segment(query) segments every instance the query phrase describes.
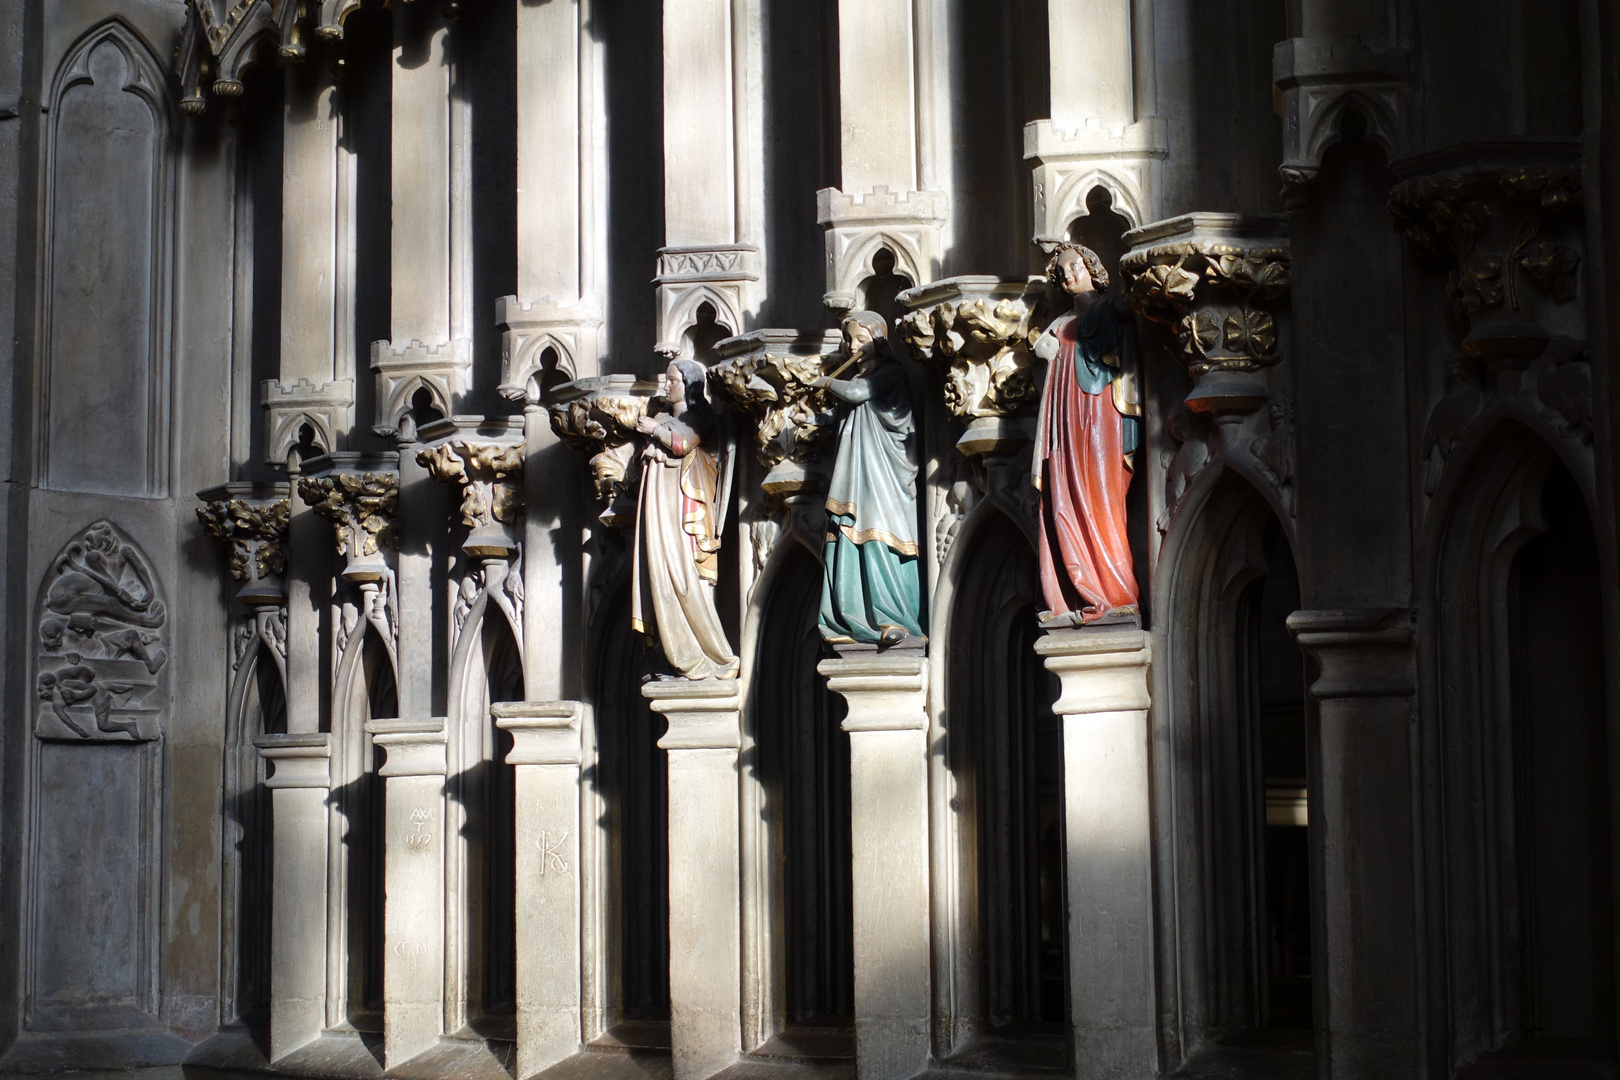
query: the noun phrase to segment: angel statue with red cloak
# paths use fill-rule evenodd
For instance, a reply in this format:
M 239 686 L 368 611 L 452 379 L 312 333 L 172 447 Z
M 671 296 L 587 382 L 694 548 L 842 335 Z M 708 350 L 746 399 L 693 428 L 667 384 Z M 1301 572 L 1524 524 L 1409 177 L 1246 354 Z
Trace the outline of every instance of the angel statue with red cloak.
M 1039 493 L 1038 561 L 1046 610 L 1039 615 L 1043 625 L 1071 625 L 1139 621 L 1138 592 L 1126 527 L 1126 499 L 1138 436 L 1139 411 L 1132 381 L 1124 377 L 1120 360 L 1122 305 L 1106 294 L 1110 279 L 1098 256 L 1086 247 L 1067 243 L 1056 248 L 1046 268 L 1050 282 L 1073 300 L 1072 312 L 1057 317 L 1036 342 L 1033 352 L 1048 363 L 1032 460 L 1032 483 Z

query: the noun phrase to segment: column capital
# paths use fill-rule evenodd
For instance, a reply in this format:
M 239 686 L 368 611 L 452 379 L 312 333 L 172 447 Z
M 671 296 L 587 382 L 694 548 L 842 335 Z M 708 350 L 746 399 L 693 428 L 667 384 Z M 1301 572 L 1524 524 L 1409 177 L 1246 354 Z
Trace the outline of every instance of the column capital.
M 504 760 L 510 765 L 579 765 L 582 759 L 581 723 L 584 708 L 579 701 L 502 702 L 491 705 L 496 726 L 512 734 L 513 747 Z
M 966 456 L 1014 452 L 1032 440 L 1033 420 L 1027 415 L 1039 398 L 1039 362 L 1030 346 L 1040 327 L 1034 319 L 1037 306 L 1044 298 L 1044 285 L 1037 279 L 1003 280 L 987 275 L 968 275 L 949 278 L 899 293 L 898 300 L 913 310 L 899 320 L 898 334 L 916 360 L 945 367 L 945 402 L 948 412 L 968 425 L 955 447 Z
M 787 496 L 809 489 L 825 491 L 826 474 L 836 447 L 837 403 L 828 391 L 809 385 L 835 367 L 843 336 L 836 330 L 802 332 L 792 329 L 762 329 L 723 340 L 714 347 L 721 360 L 709 370 L 712 384 L 729 402 L 755 419 L 755 451 L 758 462 L 770 471 L 760 485 L 769 496 Z
M 1370 608 L 1366 609 L 1298 610 L 1286 620 L 1301 649 L 1316 661 L 1319 671 L 1308 692 L 1317 700 L 1370 697 L 1407 697 L 1416 691 L 1416 659 L 1413 649 L 1414 629 L 1412 612 L 1407 608 Z
M 284 581 L 290 502 L 286 483 L 261 488 L 243 483 L 229 483 L 197 493 L 204 504 L 195 510 L 204 530 L 215 539 L 230 545 L 230 569 L 233 579 L 242 583 L 235 599 L 251 608 L 280 606 L 286 602 L 286 589 Z
M 624 527 L 634 522 L 639 472 L 638 443 L 635 428 L 636 418 L 646 415 L 651 397 L 657 392 L 657 383 L 638 380 L 627 373 L 583 378 L 554 387 L 546 401 L 552 431 L 569 448 L 588 455 L 597 497 L 606 505 L 597 519 L 610 528 Z
M 400 719 L 373 719 L 364 724 L 365 731 L 373 736 L 373 742 L 385 749 L 386 759 L 378 774 L 384 777 L 409 776 L 444 776 L 447 771 L 447 719 L 443 717 Z
M 665 750 L 716 749 L 734 750 L 740 747 L 740 693 L 738 681 L 734 679 L 716 679 L 690 680 L 682 678 L 656 679 L 643 685 L 640 692 L 650 701 L 652 709 L 665 716 L 669 723 L 668 729 L 656 745 Z
M 845 698 L 849 709 L 841 727 L 848 732 L 916 730 L 926 730 L 928 723 L 926 711 L 927 661 L 920 651 L 908 650 L 909 655 L 892 653 L 848 656 L 820 662 L 816 670 L 828 679 L 829 689 Z
M 522 524 L 524 510 L 523 477 L 525 458 L 521 417 L 487 417 L 463 416 L 443 419 L 424 426 L 420 436 L 430 444 L 417 453 L 417 460 L 437 481 L 457 484 L 461 489 L 461 519 L 471 530 L 462 550 L 471 557 L 511 557 L 518 549 L 510 531 Z
M 1060 716 L 1147 710 L 1150 704 L 1147 674 L 1152 654 L 1152 641 L 1144 631 L 1133 628 L 1096 627 L 1047 631 L 1033 646 L 1049 670 L 1061 677 L 1062 693 L 1052 710 Z
M 331 750 L 329 733 L 298 733 L 294 734 L 271 734 L 256 736 L 253 741 L 262 758 L 273 765 L 275 771 L 265 780 L 265 786 L 271 790 L 301 788 L 330 788 L 330 762 Z
M 1130 249 L 1118 264 L 1133 310 L 1173 331 L 1196 389 L 1185 399 L 1188 408 L 1218 416 L 1251 414 L 1270 396 L 1258 373 L 1287 357 L 1286 296 L 1291 282 L 1291 252 L 1286 216 L 1269 214 L 1194 213 L 1154 222 L 1124 234 Z

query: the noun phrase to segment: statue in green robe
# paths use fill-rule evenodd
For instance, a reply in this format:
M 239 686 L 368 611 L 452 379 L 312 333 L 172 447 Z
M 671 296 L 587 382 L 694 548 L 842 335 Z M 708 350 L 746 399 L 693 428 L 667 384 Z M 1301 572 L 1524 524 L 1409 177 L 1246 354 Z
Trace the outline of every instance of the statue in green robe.
M 851 406 L 840 423 L 837 455 L 827 498 L 828 522 L 823 590 L 819 621 L 822 637 L 830 643 L 876 643 L 885 648 L 921 634 L 916 498 L 917 454 L 911 398 L 906 374 L 889 347 L 884 319 L 872 311 L 857 311 L 842 320 L 846 361 L 836 374 L 854 365 L 851 378 L 820 377 L 814 383 Z

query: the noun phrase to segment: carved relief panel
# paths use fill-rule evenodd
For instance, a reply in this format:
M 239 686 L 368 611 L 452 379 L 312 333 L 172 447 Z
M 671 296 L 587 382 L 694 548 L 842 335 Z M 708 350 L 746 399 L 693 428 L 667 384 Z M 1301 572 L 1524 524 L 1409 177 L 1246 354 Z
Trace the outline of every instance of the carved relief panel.
M 107 521 L 96 521 L 66 545 L 53 562 L 42 585 L 35 623 L 35 679 L 34 732 L 39 739 L 60 741 L 139 742 L 159 739 L 168 698 L 168 613 L 148 558 Z

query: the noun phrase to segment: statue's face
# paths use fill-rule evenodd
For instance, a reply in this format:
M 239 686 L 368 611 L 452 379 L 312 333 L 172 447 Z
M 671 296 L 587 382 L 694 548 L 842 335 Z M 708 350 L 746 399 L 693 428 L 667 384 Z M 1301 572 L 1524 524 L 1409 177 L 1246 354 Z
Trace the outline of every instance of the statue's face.
M 685 388 L 684 379 L 677 365 L 672 362 L 667 367 L 663 375 L 662 396 L 671 403 L 685 402 Z
M 1059 258 L 1058 269 L 1060 283 L 1065 293 L 1075 296 L 1094 291 L 1094 282 L 1078 252 L 1067 251 Z
M 851 322 L 845 325 L 844 331 L 851 353 L 859 351 L 871 344 L 874 339 L 871 330 L 860 322 Z

